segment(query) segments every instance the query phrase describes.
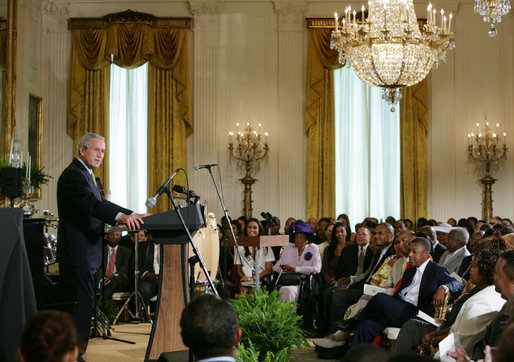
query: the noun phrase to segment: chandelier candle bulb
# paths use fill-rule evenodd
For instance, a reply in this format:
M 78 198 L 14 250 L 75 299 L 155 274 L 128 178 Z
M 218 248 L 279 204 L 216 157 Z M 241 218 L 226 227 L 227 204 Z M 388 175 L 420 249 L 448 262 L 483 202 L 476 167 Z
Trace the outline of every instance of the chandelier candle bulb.
M 335 23 L 335 29 L 337 33 L 338 30 L 338 16 L 337 12 L 334 13 Z
M 451 12 L 449 15 L 449 22 L 448 29 L 448 33 L 450 33 L 451 29 L 451 23 L 453 16 L 453 15 Z
M 365 9 L 364 4 L 361 9 L 361 15 L 362 21 L 364 24 L 364 15 Z

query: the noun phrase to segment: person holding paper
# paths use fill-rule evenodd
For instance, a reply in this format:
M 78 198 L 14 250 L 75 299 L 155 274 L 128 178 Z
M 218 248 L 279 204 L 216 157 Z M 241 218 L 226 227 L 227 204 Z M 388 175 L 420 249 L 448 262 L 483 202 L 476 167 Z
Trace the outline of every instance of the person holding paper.
M 453 308 L 447 321 L 441 325 L 439 329 L 427 334 L 423 338 L 419 347 L 420 350 L 430 350 L 431 345 L 436 345 L 450 333 L 454 334 L 456 344 L 462 346 L 470 356 L 475 345 L 484 335 L 485 327 L 494 317 L 502 307 L 505 301 L 495 289 L 494 282 L 495 267 L 502 250 L 498 249 L 479 249 L 471 264 L 471 281 L 476 287 L 467 297 L 463 296 L 459 302 Z M 398 337 L 394 350 L 398 352 L 410 351 L 416 341 L 412 339 L 417 334 L 415 328 L 407 322 L 402 328 Z
M 418 237 L 411 241 L 409 257 L 409 262 L 413 267 L 406 270 L 403 276 L 401 285 L 392 297 L 385 294 L 378 294 L 373 297 L 361 314 L 353 341 L 353 345 L 370 342 L 387 327 L 399 327 L 417 314 L 419 309 L 430 315 L 434 315 L 434 307 L 442 306 L 447 290 L 457 297 L 463 289 L 463 285 L 450 276 L 447 269 L 431 261 L 430 256 L 431 244 L 426 238 Z

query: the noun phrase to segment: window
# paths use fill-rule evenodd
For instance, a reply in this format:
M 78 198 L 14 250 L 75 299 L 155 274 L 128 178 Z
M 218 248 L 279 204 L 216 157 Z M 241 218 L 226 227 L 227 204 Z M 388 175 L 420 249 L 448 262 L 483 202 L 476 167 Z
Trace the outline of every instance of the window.
M 345 67 L 334 71 L 336 169 L 336 214 L 344 213 L 348 214 L 353 224 L 360 222 L 366 217 L 373 216 L 382 219 L 390 215 L 396 218 L 400 217 L 400 140 L 399 111 L 398 106 L 395 112 L 390 112 L 390 106 L 382 98 L 381 89 L 377 87 L 371 87 L 360 80 L 351 68 Z
M 111 69 L 109 119 L 109 176 L 110 198 L 114 203 L 126 206 L 137 213 L 146 212 L 145 202 L 147 197 L 147 86 L 147 64 L 135 69 L 125 69 L 112 64 Z

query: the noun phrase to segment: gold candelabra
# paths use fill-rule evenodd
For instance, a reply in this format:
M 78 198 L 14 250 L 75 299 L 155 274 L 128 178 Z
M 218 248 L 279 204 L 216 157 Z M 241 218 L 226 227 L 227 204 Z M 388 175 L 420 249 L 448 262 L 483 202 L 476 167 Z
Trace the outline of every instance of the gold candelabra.
M 262 124 L 258 123 L 258 129 L 253 129 L 249 121 L 244 128 L 240 130 L 240 124 L 236 122 L 237 132 L 229 132 L 230 140 L 228 149 L 231 157 L 236 159 L 240 168 L 246 175 L 240 180 L 244 186 L 244 199 L 243 214 L 248 218 L 252 217 L 252 193 L 251 189 L 253 184 L 258 180 L 251 176 L 259 171 L 260 160 L 267 156 L 269 148 L 267 142 L 268 132 L 261 133 Z
M 471 160 L 475 161 L 481 170 L 485 171 L 484 177 L 479 180 L 483 184 L 482 205 L 482 219 L 488 221 L 493 217 L 492 198 L 492 186 L 496 181 L 491 174 L 498 169 L 501 161 L 506 159 L 507 150 L 507 144 L 506 133 L 500 131 L 500 124 L 496 122 L 496 127 L 491 127 L 486 118 L 483 124 L 476 123 L 476 130 L 468 135 L 468 154 Z

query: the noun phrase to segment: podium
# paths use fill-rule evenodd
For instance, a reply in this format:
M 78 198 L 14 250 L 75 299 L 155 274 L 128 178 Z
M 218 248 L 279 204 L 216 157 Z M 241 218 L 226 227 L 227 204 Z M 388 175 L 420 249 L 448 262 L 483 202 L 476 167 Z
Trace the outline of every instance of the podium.
M 261 236 L 249 236 L 241 237 L 237 238 L 239 246 L 248 246 L 260 248 L 266 247 L 279 246 L 286 246 L 290 245 L 289 240 L 289 235 L 263 235 Z M 229 239 L 228 242 L 230 246 L 235 246 L 233 239 Z
M 177 215 L 175 210 L 142 218 L 144 223 L 143 227 L 153 238 L 156 243 L 160 245 L 160 270 L 159 287 L 154 321 L 145 357 L 145 361 L 158 359 L 161 353 L 187 350 L 188 349 L 182 342 L 179 323 L 182 311 L 187 303 L 189 298 L 187 265 L 189 240 Z M 204 226 L 202 205 L 196 204 L 179 209 L 191 234 L 194 235 L 198 229 Z

